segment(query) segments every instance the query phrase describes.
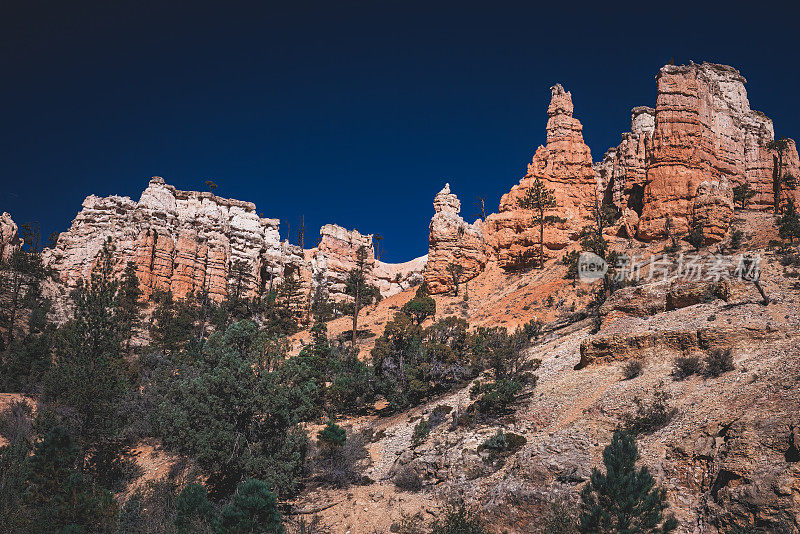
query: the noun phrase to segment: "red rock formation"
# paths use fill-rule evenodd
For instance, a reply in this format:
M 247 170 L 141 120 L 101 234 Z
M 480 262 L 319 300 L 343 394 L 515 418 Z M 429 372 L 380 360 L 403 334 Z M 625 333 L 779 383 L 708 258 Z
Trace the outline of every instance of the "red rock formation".
M 79 280 L 88 278 L 103 244 L 110 239 L 115 248 L 115 269 L 121 273 L 128 261 L 135 261 L 140 285 L 146 297 L 156 291 L 170 291 L 180 299 L 193 292 L 207 290 L 213 299 L 220 300 L 226 297 L 232 262 L 241 261 L 248 266 L 247 290 L 252 293 L 258 289 L 261 275 L 273 273 L 279 280 L 283 272 L 282 253 L 277 220 L 259 218 L 253 204 L 219 197 L 210 193 L 180 191 L 168 185 L 159 177 L 153 177 L 138 203 L 126 197 L 88 197 L 69 230 L 61 234 L 54 249 L 46 251 L 45 256 L 49 265 L 57 270 L 63 282 L 71 286 Z
M 693 224 L 702 226 L 705 244 L 717 243 L 723 239 L 730 225 L 734 207 L 733 202 L 733 191 L 727 180 L 723 178 L 721 182 L 713 181 L 705 181 L 699 184 L 693 203 Z
M 45 251 L 45 259 L 67 285 L 72 286 L 82 279 L 88 279 L 103 244 L 110 239 L 115 248 L 115 270 L 120 274 L 129 260 L 135 262 L 141 288 L 146 298 L 158 291 L 170 291 L 179 298 L 205 290 L 213 300 L 223 301 L 234 278 L 242 277 L 246 295 L 252 295 L 280 283 L 288 270 L 298 274 L 305 289 L 313 289 L 318 282 L 330 285 L 330 293 L 336 298 L 343 293 L 346 273 L 354 264 L 355 252 L 360 244 L 366 244 L 372 268 L 368 281 L 378 286 L 385 297 L 420 281 L 425 257 L 398 265 L 375 261 L 371 236 L 366 236 L 332 225 L 323 226 L 319 248 L 304 251 L 299 247 L 280 241 L 278 220 L 258 217 L 253 203 L 222 198 L 207 192 L 185 192 L 165 184 L 162 178 L 154 176 L 138 202 L 126 197 L 88 197 L 69 230 L 61 234 L 54 249 Z
M 450 192 L 449 183 L 437 194 L 434 200 L 435 213 L 429 227 L 429 250 L 427 266 L 425 272 L 425 280 L 428 290 L 433 294 L 446 292 L 453 288 L 454 281 L 448 269 L 451 264 L 457 264 L 463 268 L 459 283 L 468 282 L 481 273 L 486 263 L 485 245 L 482 230 L 482 223 L 479 219 L 473 224 L 467 224 L 460 215 L 461 205 L 458 197 Z
M 565 222 L 545 228 L 544 245 L 551 250 L 561 249 L 577 236 L 577 232 L 586 224 L 585 219 L 597 193 L 597 177 L 593 169 L 590 149 L 583 141 L 581 123 L 574 116 L 571 95 L 559 83 L 551 88 L 552 98 L 548 110 L 547 143 L 536 150 L 525 177 L 501 199 L 499 213 L 488 215 L 485 225 L 485 237 L 500 265 L 505 268 L 514 268 L 531 256 L 539 241 L 539 229 L 533 224 L 531 213 L 518 207 L 518 202 L 538 177 L 548 189 L 554 190 L 557 206 L 548 210 L 548 214 L 563 218 Z
M 12 219 L 9 213 L 3 212 L 0 216 L 0 261 L 5 261 L 9 259 L 13 253 L 21 247 L 22 241 L 19 237 L 18 232 L 18 228 L 16 224 Z
M 686 66 L 668 65 L 662 68 L 657 78 L 658 93 L 651 155 L 648 160 L 644 207 L 638 230 L 638 238 L 649 240 L 664 237 L 666 217 L 671 217 L 673 230 L 679 234 L 687 232 L 693 225 L 694 201 L 699 185 L 705 181 L 719 181 L 725 177 L 733 186 L 748 181 L 757 193 L 750 205 L 770 210 L 775 202 L 773 187 L 775 168 L 773 153 L 765 147 L 774 137 L 772 121 L 761 113 L 750 109 L 744 86 L 746 80 L 732 67 L 707 63 L 693 64 Z M 797 158 L 793 143 L 785 158 L 787 162 Z M 724 233 L 719 227 L 714 234 L 721 238 Z M 785 196 L 797 194 L 796 190 L 783 192 Z
M 314 289 L 320 284 L 324 284 L 327 292 L 335 300 L 345 299 L 345 283 L 349 272 L 355 268 L 358 249 L 363 246 L 367 254 L 366 263 L 368 267 L 366 278 L 368 283 L 376 286 L 384 297 L 389 296 L 421 282 L 426 259 L 424 256 L 401 264 L 384 263 L 376 259 L 372 234 L 364 235 L 356 230 L 349 230 L 337 225 L 329 224 L 323 226 L 320 231 L 320 242 L 316 248 L 305 251 L 311 284 Z
M 621 210 L 631 209 L 638 214 L 642 213 L 644 188 L 646 180 L 647 157 L 651 150 L 651 142 L 654 129 L 654 109 L 642 106 L 633 109 L 631 113 L 631 132 L 623 133 L 621 144 L 610 149 L 605 153 L 603 160 L 594 166 L 600 182 L 600 188 L 603 193 L 605 203 L 614 205 Z

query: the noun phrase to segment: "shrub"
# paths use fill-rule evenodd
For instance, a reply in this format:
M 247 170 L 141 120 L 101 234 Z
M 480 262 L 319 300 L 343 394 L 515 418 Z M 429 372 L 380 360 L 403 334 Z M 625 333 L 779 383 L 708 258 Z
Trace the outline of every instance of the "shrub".
M 502 379 L 495 382 L 487 383 L 476 382 L 471 389 L 470 393 L 473 398 L 478 397 L 474 405 L 476 411 L 482 414 L 491 416 L 502 415 L 508 412 L 511 405 L 522 388 L 522 384 L 514 380 Z
M 420 513 L 413 515 L 407 513 L 401 510 L 401 515 L 400 520 L 392 523 L 390 527 L 390 532 L 398 534 L 425 534 L 424 522 Z
M 313 515 L 310 521 L 306 520 L 305 517 L 301 516 L 295 522 L 295 528 L 291 532 L 298 534 L 330 534 L 330 529 L 323 524 L 320 515 Z
M 429 434 L 431 430 L 431 426 L 427 419 L 423 419 L 416 425 L 413 432 L 411 442 L 413 448 L 423 443 Z
M 463 503 L 448 505 L 443 515 L 435 520 L 431 527 L 431 533 L 440 534 L 485 534 L 487 531 L 479 514 L 473 510 L 469 508 Z
M 673 375 L 677 380 L 682 380 L 694 374 L 698 374 L 703 370 L 698 356 L 677 357 L 674 362 Z
M 317 435 L 320 445 L 330 448 L 340 447 L 344 445 L 346 441 L 346 431 L 341 427 L 332 421 L 329 421 L 324 429 L 320 430 Z
M 634 397 L 633 401 L 636 407 L 635 412 L 624 417 L 623 420 L 623 425 L 627 431 L 635 435 L 651 433 L 667 425 L 678 411 L 669 405 L 670 398 L 669 394 L 663 389 L 663 383 L 657 386 L 653 397 L 649 403 L 638 397 Z
M 504 451 L 508 448 L 508 444 L 505 433 L 500 428 L 496 434 L 492 437 L 486 440 L 479 448 L 488 449 L 496 451 Z
M 31 442 L 33 434 L 32 407 L 24 400 L 12 400 L 7 409 L 0 413 L 0 436 L 4 437 L 11 443 L 16 443 L 22 441 Z
M 361 466 L 361 461 L 368 456 L 366 446 L 371 434 L 371 430 L 363 430 L 359 432 L 348 433 L 344 439 L 337 440 L 335 444 L 320 440 L 321 449 L 316 459 L 320 460 L 315 462 L 314 468 L 318 473 L 321 482 L 337 487 L 346 487 L 352 483 L 359 484 L 363 481 Z
M 428 419 L 429 425 L 433 428 L 444 422 L 453 409 L 451 406 L 444 404 L 440 404 L 435 407 L 432 411 Z
M 730 349 L 722 350 L 717 349 L 711 352 L 705 359 L 704 364 L 703 375 L 706 377 L 710 377 L 714 378 L 718 377 L 724 373 L 736 369 L 733 363 L 732 352 Z
M 637 377 L 641 375 L 643 370 L 643 361 L 636 359 L 638 360 L 631 360 L 627 362 L 623 369 L 624 378 L 627 380 L 630 380 Z
M 699 251 L 703 246 L 705 242 L 704 228 L 702 224 L 696 224 L 690 231 L 686 236 L 686 241 L 696 250 L 694 251 Z
M 730 248 L 734 249 L 738 249 L 742 244 L 744 237 L 744 233 L 741 229 L 736 229 L 732 231 L 730 238 Z
M 396 487 L 400 489 L 400 490 L 414 492 L 419 491 L 422 487 L 422 480 L 415 470 L 410 466 L 407 465 L 400 468 L 393 477 L 392 480 Z
M 578 532 L 577 525 L 577 516 L 574 510 L 574 506 L 569 505 L 563 502 L 557 502 L 551 504 L 550 508 L 545 516 L 545 522 L 542 534 L 575 534 Z
M 527 443 L 526 437 L 512 433 L 505 433 L 502 429 L 498 429 L 497 433 L 493 436 L 485 441 L 478 447 L 478 451 L 487 450 L 497 453 L 501 453 L 512 454 L 518 450 Z

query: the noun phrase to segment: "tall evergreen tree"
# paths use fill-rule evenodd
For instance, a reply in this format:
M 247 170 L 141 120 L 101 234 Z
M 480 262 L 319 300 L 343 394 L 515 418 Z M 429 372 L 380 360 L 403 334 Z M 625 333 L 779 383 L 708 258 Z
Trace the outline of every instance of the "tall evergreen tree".
M 35 240 L 28 250 L 20 249 L 13 252 L 5 262 L 0 263 L 0 318 L 0 326 L 5 328 L 5 339 L 1 339 L 0 349 L 4 348 L 10 348 L 13 344 L 18 331 L 20 316 L 24 310 L 34 311 L 46 304 L 41 292 L 41 284 L 47 275 L 47 270 L 43 264 L 40 252 L 35 247 Z M 34 239 L 28 235 L 28 239 Z M 32 317 L 30 312 L 27 316 Z
M 545 216 L 545 212 L 550 209 L 555 208 L 557 204 L 554 194 L 554 190 L 547 188 L 537 175 L 534 180 L 534 182 L 522 198 L 518 199 L 518 206 L 522 209 L 534 212 L 532 223 L 539 226 L 539 247 L 537 263 L 538 268 L 544 268 L 544 229 L 545 225 L 556 220 L 558 217 L 549 217 Z
M 356 250 L 356 265 L 348 274 L 346 281 L 345 292 L 353 298 L 352 343 L 353 350 L 356 351 L 358 318 L 362 306 L 371 303 L 376 296 L 376 291 L 374 287 L 369 285 L 366 280 L 366 276 L 369 272 L 371 268 L 371 264 L 367 261 L 368 257 L 368 253 L 366 247 L 362 245 Z
M 794 202 L 792 199 L 788 199 L 783 212 L 778 220 L 779 237 L 783 239 L 789 239 L 792 244 L 795 238 L 800 238 L 800 219 Z
M 130 349 L 130 344 L 134 331 L 140 323 L 140 312 L 143 306 L 141 301 L 142 293 L 139 287 L 139 281 L 136 272 L 136 263 L 130 260 L 127 264 L 120 281 L 119 290 L 117 312 L 121 326 L 125 343 L 125 349 L 127 353 Z
M 784 182 L 784 166 L 785 154 L 789 147 L 789 141 L 785 138 L 781 138 L 775 140 L 769 141 L 765 147 L 769 150 L 774 150 L 777 155 L 777 168 L 773 169 L 773 183 L 774 205 L 775 213 L 780 213 L 781 209 L 781 199 Z
M 33 455 L 29 459 L 27 486 L 25 493 L 25 500 L 31 522 L 29 532 L 112 532 L 117 519 L 117 506 L 111 494 L 92 485 L 79 469 L 81 455 L 80 450 L 66 430 L 60 427 L 55 427 L 41 440 L 36 444 Z
M 646 467 L 636 468 L 635 463 L 639 456 L 634 439 L 631 435 L 623 431 L 616 431 L 613 436 L 611 444 L 606 447 L 603 453 L 603 457 L 606 473 L 601 472 L 596 467 L 592 471 L 590 480 L 581 493 L 582 509 L 580 520 L 580 531 L 584 533 L 600 534 L 604 533 L 627 534 L 666 533 L 677 529 L 677 521 L 672 517 L 664 518 L 664 511 L 668 508 L 664 489 L 656 487 L 654 479 Z
M 97 478 L 108 484 L 121 475 L 121 461 L 125 448 L 119 439 L 121 424 L 118 412 L 127 390 L 124 355 L 124 324 L 118 315 L 119 287 L 113 276 L 113 245 L 109 242 L 103 247 L 89 284 L 80 284 L 72 295 L 75 308 L 75 317 L 62 328 L 57 339 L 55 362 L 44 377 L 41 398 L 44 404 L 70 408 L 77 416 L 80 429 L 79 445 L 87 454 L 87 465 Z

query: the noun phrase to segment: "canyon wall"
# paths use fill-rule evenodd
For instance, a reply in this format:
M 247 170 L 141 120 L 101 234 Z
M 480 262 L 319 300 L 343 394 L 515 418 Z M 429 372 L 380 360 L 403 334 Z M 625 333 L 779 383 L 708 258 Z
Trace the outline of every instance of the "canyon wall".
M 730 66 L 692 63 L 686 66 L 666 65 L 658 72 L 656 108 L 636 107 L 631 111 L 631 130 L 595 164 L 583 138 L 581 122 L 575 116 L 572 95 L 558 83 L 551 88 L 545 144 L 537 148 L 522 180 L 500 199 L 498 212 L 469 225 L 460 215 L 460 202 L 447 186 L 434 198 L 434 215 L 429 228 L 429 255 L 398 265 L 376 260 L 373 237 L 332 224 L 321 227 L 319 246 L 308 250 L 280 241 L 279 220 L 259 217 L 252 203 L 218 197 L 212 193 L 179 191 L 155 176 L 137 201 L 122 196 L 88 197 L 69 230 L 60 235 L 54 248 L 45 251 L 46 260 L 68 287 L 90 276 L 100 249 L 109 239 L 115 248 L 116 270 L 121 273 L 128 261 L 134 261 L 144 294 L 167 290 L 179 297 L 205 290 L 216 301 L 224 299 L 234 276 L 243 279 L 246 294 L 255 294 L 282 281 L 288 272 L 299 274 L 305 292 L 323 285 L 333 299 L 344 299 L 345 276 L 355 265 L 356 252 L 363 245 L 369 266 L 368 281 L 376 285 L 385 297 L 421 282 L 423 270 L 431 293 L 442 293 L 453 288 L 452 264 L 462 267 L 458 281 L 470 281 L 491 261 L 508 270 L 528 266 L 535 257 L 541 239 L 535 213 L 518 206 L 537 179 L 554 194 L 555 204 L 544 215 L 557 220 L 547 223 L 542 241 L 549 251 L 561 250 L 577 240 L 597 199 L 616 207 L 623 217 L 613 232 L 647 241 L 665 237 L 667 224 L 677 236 L 702 223 L 707 244 L 724 239 L 733 215 L 733 188 L 746 182 L 756 191 L 749 207 L 770 211 L 799 196 L 800 161 L 795 143 L 789 139 L 776 149 L 772 120 L 750 108 L 741 74 Z M 0 217 L 0 257 L 5 258 L 20 244 L 16 227 L 7 213 Z
M 305 289 L 312 290 L 319 284 L 325 284 L 332 297 L 343 297 L 345 273 L 354 265 L 356 249 L 364 244 L 372 268 L 367 281 L 378 286 L 385 297 L 420 281 L 425 257 L 400 265 L 386 264 L 375 260 L 371 237 L 333 225 L 322 227 L 320 245 L 307 251 L 280 239 L 279 220 L 259 217 L 253 203 L 219 197 L 207 192 L 181 191 L 167 184 L 159 177 L 153 177 L 138 202 L 126 197 L 88 197 L 68 230 L 60 235 L 54 248 L 45 251 L 46 262 L 57 271 L 61 281 L 69 287 L 89 278 L 102 248 L 108 240 L 114 246 L 115 270 L 119 274 L 130 260 L 135 262 L 141 289 L 146 297 L 157 291 L 171 291 L 178 299 L 205 289 L 216 302 L 224 299 L 234 278 L 242 278 L 245 295 L 251 296 L 279 284 L 289 272 L 299 275 Z
M 642 215 L 638 226 L 638 237 L 646 241 L 663 237 L 668 216 L 673 231 L 679 234 L 687 232 L 694 224 L 694 201 L 700 184 L 707 181 L 728 181 L 732 187 L 747 181 L 756 192 L 750 206 L 762 209 L 773 209 L 775 203 L 797 195 L 796 187 L 774 188 L 777 155 L 768 145 L 774 138 L 773 122 L 762 113 L 751 110 L 744 85 L 746 81 L 735 68 L 707 63 L 699 65 L 693 63 L 687 66 L 666 65 L 657 75 L 657 97 L 651 150 L 647 157 L 647 172 Z M 784 154 L 784 171 L 798 176 L 793 162 L 797 160 L 796 149 L 792 141 Z M 725 235 L 719 227 L 716 235 Z

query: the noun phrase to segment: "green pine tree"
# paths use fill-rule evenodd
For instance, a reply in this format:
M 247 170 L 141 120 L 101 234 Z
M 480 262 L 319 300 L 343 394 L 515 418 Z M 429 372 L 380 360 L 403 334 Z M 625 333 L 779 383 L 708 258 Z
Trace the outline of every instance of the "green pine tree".
M 184 487 L 177 499 L 174 522 L 179 534 L 190 534 L 212 532 L 212 527 L 217 520 L 217 512 L 213 505 L 208 498 L 207 489 L 202 484 L 191 483 Z
M 141 321 L 139 315 L 143 305 L 141 301 L 142 293 L 139 287 L 139 283 L 136 271 L 136 265 L 134 261 L 129 261 L 126 266 L 119 284 L 119 290 L 117 312 L 122 329 L 125 342 L 125 349 L 127 353 L 130 349 L 130 345 L 134 331 Z
M 306 434 L 298 427 L 302 414 L 310 411 L 311 394 L 293 386 L 281 372 L 270 372 L 257 365 L 263 360 L 266 338 L 251 321 L 239 321 L 210 336 L 199 358 L 168 388 L 158 411 L 158 426 L 165 445 L 176 452 L 193 458 L 209 476 L 207 483 L 215 498 L 229 496 L 243 478 L 256 477 L 267 482 L 272 489 L 282 494 L 290 494 L 298 490 L 306 448 Z
M 117 504 L 111 494 L 92 485 L 77 468 L 81 458 L 80 449 L 66 430 L 60 427 L 55 427 L 41 440 L 35 445 L 34 452 L 28 462 L 28 471 L 27 488 L 24 496 L 30 520 L 30 532 L 112 532 L 117 518 Z
M 366 247 L 362 245 L 356 250 L 356 265 L 348 274 L 345 285 L 345 293 L 353 298 L 352 329 L 352 346 L 354 351 L 356 350 L 358 318 L 362 306 L 371 304 L 374 300 L 378 300 L 380 295 L 375 287 L 367 283 L 366 276 L 370 271 L 372 266 L 368 259 L 368 253 Z
M 21 319 L 34 317 L 37 309 L 45 307 L 45 300 L 42 295 L 41 284 L 48 275 L 48 271 L 43 264 L 41 254 L 34 249 L 26 250 L 20 248 L 12 253 L 8 259 L 0 264 L 0 314 L 0 327 L 5 328 L 5 336 L 0 336 L 0 351 L 11 348 L 20 330 L 30 329 L 31 324 L 20 324 Z M 23 313 L 28 309 L 32 313 Z
M 789 199 L 785 205 L 783 213 L 778 219 L 779 238 L 784 239 L 789 239 L 792 244 L 795 238 L 800 238 L 800 219 L 798 216 L 797 210 L 793 200 Z
M 243 482 L 239 485 L 230 503 L 222 509 L 218 523 L 217 532 L 221 534 L 283 534 L 284 530 L 281 515 L 278 509 L 276 496 L 263 481 L 250 479 Z
M 639 456 L 634 438 L 625 431 L 616 431 L 613 436 L 611 444 L 606 447 L 603 453 L 603 458 L 606 472 L 593 468 L 590 480 L 581 493 L 582 509 L 580 520 L 580 531 L 587 534 L 612 533 L 616 534 L 661 533 L 671 532 L 677 528 L 677 521 L 672 517 L 665 518 L 664 513 L 668 506 L 664 489 L 656 487 L 654 479 L 646 467 L 636 468 L 635 463 Z
M 427 291 L 426 284 L 422 283 L 418 289 L 413 299 L 408 302 L 400 309 L 405 313 L 419 326 L 429 317 L 435 316 L 436 312 L 436 301 L 431 297 Z
M 734 200 L 734 204 L 738 204 L 741 209 L 745 209 L 750 200 L 756 195 L 756 191 L 750 186 L 749 182 L 745 181 L 743 183 L 733 188 Z
M 346 441 L 346 431 L 341 427 L 332 421 L 329 421 L 323 429 L 318 432 L 317 437 L 321 446 L 334 448 L 343 446 Z
M 555 208 L 557 204 L 554 194 L 554 190 L 547 188 L 537 175 L 535 178 L 533 185 L 528 189 L 523 197 L 518 200 L 518 205 L 521 209 L 533 211 L 533 216 L 532 223 L 539 226 L 539 246 L 537 262 L 538 268 L 544 268 L 544 228 L 546 224 L 557 221 L 558 217 L 546 217 L 545 212 L 550 209 Z
M 774 209 L 775 213 L 780 213 L 781 207 L 781 199 L 784 183 L 784 170 L 785 156 L 789 146 L 789 141 L 786 137 L 770 141 L 765 146 L 769 150 L 775 151 L 777 155 L 777 168 L 773 169 L 773 181 Z

